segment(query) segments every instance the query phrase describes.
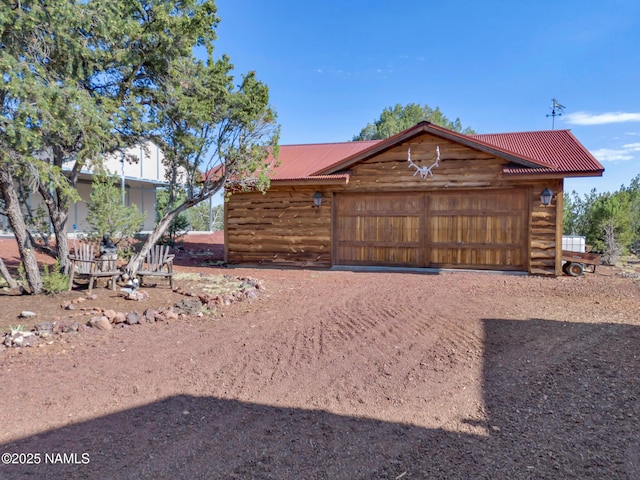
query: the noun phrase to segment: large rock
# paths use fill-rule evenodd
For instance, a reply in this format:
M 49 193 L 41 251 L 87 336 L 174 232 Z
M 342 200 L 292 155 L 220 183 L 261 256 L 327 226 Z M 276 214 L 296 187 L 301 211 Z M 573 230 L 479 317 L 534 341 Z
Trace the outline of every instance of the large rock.
M 58 323 L 54 327 L 54 333 L 72 333 L 80 331 L 80 326 L 78 322 L 74 320 L 75 321 L 66 321 Z
M 6 335 L 4 343 L 7 347 L 34 347 L 37 343 L 37 337 L 34 332 L 26 331 L 18 331 Z
M 248 300 L 253 300 L 257 298 L 258 297 L 258 293 L 256 289 L 249 289 L 251 290 L 247 290 L 245 295 Z
M 35 325 L 35 330 L 37 335 L 43 338 L 47 337 L 53 334 L 54 325 L 53 322 L 42 322 Z
M 194 315 L 202 312 L 203 304 L 199 298 L 193 297 L 188 297 L 190 298 L 183 299 L 177 302 L 174 307 L 175 311 L 179 313 L 183 313 L 187 315 Z
M 66 300 L 68 301 L 64 301 L 61 305 L 61 309 L 62 308 L 66 310 L 72 310 L 76 308 L 71 300 Z
M 105 331 L 113 329 L 113 327 L 110 322 L 108 318 L 105 316 L 102 316 L 98 317 L 93 317 L 93 318 L 89 320 L 89 325 L 92 327 Z
M 128 300 L 132 300 L 139 301 L 145 300 L 149 298 L 149 294 L 145 291 L 132 291 L 134 292 L 129 292 L 125 298 Z
M 139 324 L 140 322 L 140 314 L 136 311 L 135 310 L 126 314 L 126 318 L 125 323 L 129 325 Z
M 146 309 L 143 314 L 144 320 L 148 323 L 152 323 L 156 322 L 157 311 L 153 309 Z
M 165 320 L 177 320 L 179 317 L 178 313 L 174 311 L 171 309 L 167 309 L 162 312 L 162 315 Z

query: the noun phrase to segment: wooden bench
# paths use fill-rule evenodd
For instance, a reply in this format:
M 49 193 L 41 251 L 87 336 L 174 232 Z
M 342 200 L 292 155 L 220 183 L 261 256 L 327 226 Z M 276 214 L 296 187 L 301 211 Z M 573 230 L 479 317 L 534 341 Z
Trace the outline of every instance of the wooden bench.
M 163 245 L 154 245 L 142 260 L 136 275 L 140 280 L 140 285 L 142 285 L 144 281 L 144 277 L 161 277 L 168 278 L 172 290 L 174 288 L 173 275 L 173 263 L 174 255 L 169 253 L 169 246 Z
M 73 254 L 68 257 L 71 263 L 69 278 L 69 290 L 73 289 L 73 283 L 75 278 L 85 278 L 89 280 L 88 288 L 90 292 L 99 278 L 108 278 L 110 283 L 111 289 L 115 291 L 117 278 L 120 276 L 120 272 L 117 268 L 115 259 L 111 258 L 95 258 L 94 244 L 80 244 Z

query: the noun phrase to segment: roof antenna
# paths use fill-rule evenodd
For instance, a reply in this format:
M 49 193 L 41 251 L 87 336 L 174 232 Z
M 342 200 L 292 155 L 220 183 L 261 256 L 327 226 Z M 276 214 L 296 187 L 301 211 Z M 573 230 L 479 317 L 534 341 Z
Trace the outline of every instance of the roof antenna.
M 555 124 L 555 117 L 558 116 L 562 116 L 562 114 L 565 108 L 564 106 L 560 104 L 556 98 L 552 98 L 552 112 L 551 114 L 547 114 L 546 117 L 552 117 L 552 130 L 554 130 Z

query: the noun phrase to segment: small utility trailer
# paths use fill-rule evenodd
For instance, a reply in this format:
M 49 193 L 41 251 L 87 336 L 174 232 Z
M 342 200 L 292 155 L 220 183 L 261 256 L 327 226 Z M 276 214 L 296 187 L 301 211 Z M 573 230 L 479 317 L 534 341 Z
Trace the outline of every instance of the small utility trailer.
M 574 276 L 579 276 L 583 274 L 588 265 L 591 269 L 591 272 L 595 273 L 596 268 L 601 262 L 601 257 L 599 254 L 584 252 L 578 252 L 563 250 L 562 253 L 563 266 L 563 270 L 567 275 Z
M 601 256 L 595 253 L 587 252 L 586 240 L 584 236 L 570 235 L 563 235 L 562 240 L 562 250 L 563 272 L 568 275 L 573 276 L 578 276 L 582 275 L 588 266 L 594 274 L 596 268 L 601 262 Z

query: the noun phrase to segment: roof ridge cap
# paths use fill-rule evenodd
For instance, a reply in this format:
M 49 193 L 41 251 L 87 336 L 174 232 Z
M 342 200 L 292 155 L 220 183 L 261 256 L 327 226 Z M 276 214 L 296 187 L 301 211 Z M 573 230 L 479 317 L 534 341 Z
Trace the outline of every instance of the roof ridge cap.
M 571 129 L 554 129 L 552 130 L 549 129 L 545 130 L 537 130 L 517 131 L 507 132 L 487 133 L 483 133 L 469 134 L 467 135 L 473 137 L 476 136 L 500 135 L 526 134 L 535 133 L 565 132 L 571 132 Z
M 349 141 L 327 142 L 305 143 L 285 144 L 281 144 L 278 146 L 283 147 L 306 146 L 311 146 L 332 145 L 355 144 L 362 143 L 379 142 L 383 140 L 369 140 Z

